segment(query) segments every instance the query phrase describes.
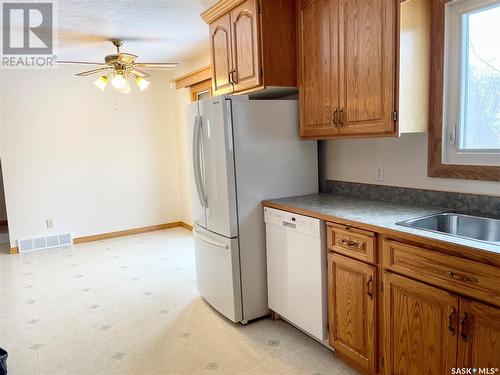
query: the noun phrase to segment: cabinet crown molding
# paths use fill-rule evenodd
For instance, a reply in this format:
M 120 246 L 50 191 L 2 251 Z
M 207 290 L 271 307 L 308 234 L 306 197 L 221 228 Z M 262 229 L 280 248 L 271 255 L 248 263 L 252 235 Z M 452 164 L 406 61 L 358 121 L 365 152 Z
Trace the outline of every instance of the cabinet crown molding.
M 214 21 L 238 5 L 244 2 L 246 0 L 221 0 L 201 14 L 201 18 L 208 24 L 212 23 Z

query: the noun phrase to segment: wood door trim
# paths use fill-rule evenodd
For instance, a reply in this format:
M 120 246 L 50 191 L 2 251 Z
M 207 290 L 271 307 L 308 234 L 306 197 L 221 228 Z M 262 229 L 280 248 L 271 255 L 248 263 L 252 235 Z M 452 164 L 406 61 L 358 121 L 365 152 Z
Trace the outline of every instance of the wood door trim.
M 444 55 L 445 33 L 445 7 L 447 2 L 452 0 L 437 0 L 432 2 L 431 58 L 430 105 L 430 117 L 428 151 L 428 177 L 435 177 L 489 181 L 500 181 L 500 166 L 481 166 L 463 165 L 443 164 L 442 159 L 442 150 L 443 113 L 444 105 L 443 101 L 444 79 Z
M 211 65 L 207 65 L 183 75 L 178 77 L 174 79 L 176 89 L 186 88 L 196 84 L 207 80 L 212 78 L 212 74 Z
M 210 78 L 208 79 L 200 82 L 193 85 L 189 87 L 190 91 L 191 98 L 191 102 L 197 101 L 197 94 L 204 92 L 209 92 L 209 95 L 212 96 L 212 79 Z

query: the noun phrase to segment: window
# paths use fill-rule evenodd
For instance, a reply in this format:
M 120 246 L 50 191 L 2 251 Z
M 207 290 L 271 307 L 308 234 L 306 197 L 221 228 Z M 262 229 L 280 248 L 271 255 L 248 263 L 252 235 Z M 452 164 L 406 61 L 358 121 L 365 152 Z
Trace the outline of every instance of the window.
M 488 166 L 500 166 L 500 0 L 456 0 L 447 2 L 445 14 L 444 89 L 442 140 L 442 164 Z

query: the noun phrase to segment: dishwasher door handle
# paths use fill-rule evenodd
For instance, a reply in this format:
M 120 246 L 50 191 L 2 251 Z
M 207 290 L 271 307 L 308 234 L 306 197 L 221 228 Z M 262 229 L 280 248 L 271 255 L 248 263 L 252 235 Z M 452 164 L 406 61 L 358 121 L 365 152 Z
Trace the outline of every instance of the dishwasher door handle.
M 296 229 L 296 224 L 294 223 L 286 222 L 288 221 L 283 221 L 282 223 L 283 227 L 284 227 L 292 229 Z

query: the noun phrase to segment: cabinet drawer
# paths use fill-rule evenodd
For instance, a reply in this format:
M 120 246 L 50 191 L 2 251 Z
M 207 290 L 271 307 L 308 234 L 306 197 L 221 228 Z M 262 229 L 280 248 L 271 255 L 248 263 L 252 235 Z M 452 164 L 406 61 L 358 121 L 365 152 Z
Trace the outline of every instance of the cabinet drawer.
M 500 268 L 479 263 L 430 250 L 409 245 L 390 240 L 383 240 L 382 263 L 384 268 L 401 274 L 410 276 L 460 294 L 469 296 L 500 305 Z
M 356 259 L 371 263 L 376 263 L 375 240 L 375 234 L 358 228 L 336 224 L 329 223 L 327 224 L 328 248 L 333 251 Z

